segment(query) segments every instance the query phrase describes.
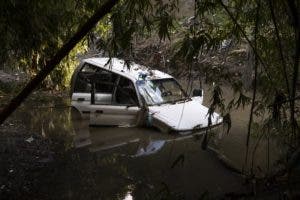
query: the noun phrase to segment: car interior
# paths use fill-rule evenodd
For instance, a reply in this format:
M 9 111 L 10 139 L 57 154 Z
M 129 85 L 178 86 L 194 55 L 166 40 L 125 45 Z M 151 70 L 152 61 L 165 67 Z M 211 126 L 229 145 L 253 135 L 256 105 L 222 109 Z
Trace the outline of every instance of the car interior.
M 138 106 L 138 100 L 136 92 L 134 85 L 131 80 L 121 76 L 114 73 L 86 63 L 78 73 L 77 77 L 75 77 L 75 82 L 73 95 L 76 95 L 78 93 L 83 94 L 87 97 L 89 97 L 84 100 L 90 100 L 93 94 L 92 90 L 94 89 L 94 99 L 95 99 L 94 103 L 100 105 L 115 105 Z

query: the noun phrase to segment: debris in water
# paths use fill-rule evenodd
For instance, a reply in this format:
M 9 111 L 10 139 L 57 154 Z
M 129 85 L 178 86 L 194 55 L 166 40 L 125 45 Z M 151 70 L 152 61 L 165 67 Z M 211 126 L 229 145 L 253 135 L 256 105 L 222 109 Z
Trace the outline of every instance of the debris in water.
M 30 137 L 24 141 L 26 141 L 26 142 L 30 143 L 34 141 L 34 138 L 32 136 Z
M 165 142 L 166 141 L 160 140 L 156 140 L 158 141 L 151 141 L 146 148 L 142 148 L 138 149 L 137 153 L 131 157 L 137 157 L 141 156 L 150 155 L 156 153 L 158 151 L 164 146 Z

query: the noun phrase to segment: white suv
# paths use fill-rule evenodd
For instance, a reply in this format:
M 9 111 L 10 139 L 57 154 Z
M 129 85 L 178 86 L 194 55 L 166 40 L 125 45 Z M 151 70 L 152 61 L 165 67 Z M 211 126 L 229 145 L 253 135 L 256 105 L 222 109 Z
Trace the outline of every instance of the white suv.
M 71 95 L 73 107 L 78 110 L 82 118 L 88 119 L 90 125 L 121 126 L 137 126 L 144 125 L 153 126 L 164 132 L 168 132 L 173 131 L 183 133 L 190 133 L 192 130 L 206 128 L 208 125 L 208 108 L 202 105 L 203 98 L 201 90 L 195 91 L 196 96 L 190 98 L 175 79 L 171 76 L 158 70 L 152 70 L 144 66 L 133 64 L 128 65 L 122 60 L 115 58 L 90 58 L 82 61 L 82 62 L 75 71 L 72 78 Z M 219 125 L 223 119 L 215 112 L 211 117 L 212 121 L 211 126 Z

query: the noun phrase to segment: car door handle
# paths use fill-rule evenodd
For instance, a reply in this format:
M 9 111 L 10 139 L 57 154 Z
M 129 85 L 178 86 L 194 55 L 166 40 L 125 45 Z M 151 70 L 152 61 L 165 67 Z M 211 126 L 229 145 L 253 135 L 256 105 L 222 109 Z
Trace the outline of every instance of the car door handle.
M 103 110 L 96 110 L 95 113 L 99 114 L 103 114 Z
M 77 101 L 85 101 L 85 98 L 77 98 Z

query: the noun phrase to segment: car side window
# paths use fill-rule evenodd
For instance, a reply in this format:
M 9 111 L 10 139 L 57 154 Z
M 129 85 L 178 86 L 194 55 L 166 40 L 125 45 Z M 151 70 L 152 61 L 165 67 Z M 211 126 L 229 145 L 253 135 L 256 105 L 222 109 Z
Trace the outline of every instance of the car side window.
M 115 99 L 117 104 L 126 105 L 138 105 L 138 100 L 136 92 L 134 85 L 132 81 L 126 78 L 121 76 L 119 80 L 118 86 L 117 86 Z
M 118 75 L 108 71 L 99 69 L 101 70 L 96 72 L 93 78 L 94 78 L 96 93 L 99 93 L 112 94 L 114 90 L 115 84 L 116 86 L 116 81 L 118 77 Z
M 101 93 L 112 94 L 113 92 L 114 86 L 117 79 L 117 75 L 113 73 L 100 68 L 87 63 L 86 62 L 78 74 L 76 79 L 74 88 L 74 92 L 83 93 L 90 93 L 91 91 L 91 84 L 94 83 L 95 85 L 95 92 L 97 93 Z
M 87 63 L 85 63 L 81 70 L 78 72 L 75 83 L 74 88 L 74 92 L 81 93 L 90 93 L 91 91 L 91 85 L 90 80 L 89 80 L 92 75 L 97 71 L 97 67 L 94 66 Z

